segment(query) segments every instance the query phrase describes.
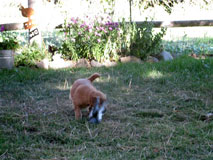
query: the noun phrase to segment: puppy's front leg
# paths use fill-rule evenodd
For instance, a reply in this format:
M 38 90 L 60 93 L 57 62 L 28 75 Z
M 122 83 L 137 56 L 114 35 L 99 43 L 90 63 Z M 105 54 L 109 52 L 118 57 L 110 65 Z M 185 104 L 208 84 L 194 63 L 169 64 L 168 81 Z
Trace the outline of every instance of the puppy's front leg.
M 76 106 L 74 110 L 75 112 L 75 119 L 78 120 L 82 118 L 82 116 L 80 108 Z

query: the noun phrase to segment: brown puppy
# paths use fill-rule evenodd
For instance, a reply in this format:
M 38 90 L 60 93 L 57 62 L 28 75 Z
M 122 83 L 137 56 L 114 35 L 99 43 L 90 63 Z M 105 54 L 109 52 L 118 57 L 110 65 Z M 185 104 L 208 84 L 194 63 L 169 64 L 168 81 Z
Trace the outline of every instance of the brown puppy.
M 70 91 L 70 97 L 72 101 L 74 107 L 75 115 L 75 119 L 79 120 L 82 116 L 81 111 L 81 109 L 89 107 L 89 113 L 95 104 L 98 96 L 99 98 L 100 96 L 100 105 L 107 100 L 106 99 L 106 95 L 100 91 L 97 90 L 92 84 L 92 83 L 96 78 L 100 77 L 100 74 L 96 73 L 95 73 L 86 79 L 79 79 L 74 82 Z

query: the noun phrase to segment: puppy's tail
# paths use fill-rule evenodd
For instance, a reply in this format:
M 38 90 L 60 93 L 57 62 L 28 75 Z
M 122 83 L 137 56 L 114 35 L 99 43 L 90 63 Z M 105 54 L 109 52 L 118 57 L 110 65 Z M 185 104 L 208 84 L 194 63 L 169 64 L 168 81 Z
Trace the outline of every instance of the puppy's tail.
M 90 80 L 92 82 L 97 78 L 101 77 L 100 76 L 100 74 L 96 73 L 95 73 L 89 77 L 88 80 Z

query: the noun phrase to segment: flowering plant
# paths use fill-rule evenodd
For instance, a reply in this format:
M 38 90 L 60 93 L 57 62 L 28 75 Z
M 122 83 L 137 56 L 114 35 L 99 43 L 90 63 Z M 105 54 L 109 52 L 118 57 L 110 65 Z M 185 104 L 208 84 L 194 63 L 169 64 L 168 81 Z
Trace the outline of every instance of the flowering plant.
M 91 19 L 87 17 L 86 16 L 86 20 L 82 20 L 78 18 L 71 18 L 70 20 L 66 20 L 64 24 L 63 31 L 65 34 L 65 39 L 62 45 L 61 51 L 64 58 L 68 59 L 72 59 L 76 60 L 80 58 L 94 59 L 98 61 L 102 61 L 106 59 L 111 59 L 115 60 L 118 56 L 117 55 L 117 49 L 115 48 L 115 44 L 117 41 L 119 36 L 119 32 L 118 23 L 115 23 L 111 22 L 109 18 L 105 18 L 105 19 L 102 17 L 98 19 L 96 16 L 95 20 Z
M 133 55 L 139 58 L 144 59 L 150 55 L 156 55 L 160 53 L 163 48 L 162 43 L 162 39 L 166 32 L 166 31 L 163 27 L 160 32 L 154 34 L 153 29 L 153 24 L 147 21 L 142 25 L 138 26 L 134 23 L 126 23 L 124 18 L 119 24 L 113 22 L 109 17 L 105 18 L 101 17 L 95 17 L 95 19 L 89 19 L 88 16 L 86 20 L 82 20 L 78 18 L 72 18 L 64 23 L 63 31 L 65 34 L 65 39 L 60 50 L 65 59 L 72 59 L 76 60 L 80 58 L 94 59 L 100 62 L 106 60 L 118 60 L 120 54 L 122 56 L 129 55 Z
M 6 32 L 4 26 L 1 26 L 0 29 L 0 50 L 15 50 L 19 48 L 19 44 L 16 36 L 13 34 L 9 32 Z

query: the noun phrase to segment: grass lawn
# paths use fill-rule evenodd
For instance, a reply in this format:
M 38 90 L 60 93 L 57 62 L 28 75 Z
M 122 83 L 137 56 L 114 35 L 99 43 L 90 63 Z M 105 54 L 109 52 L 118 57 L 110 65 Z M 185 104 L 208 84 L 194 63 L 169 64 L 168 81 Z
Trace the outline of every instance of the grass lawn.
M 50 160 L 85 159 L 89 160 L 114 159 L 128 160 L 133 159 L 203 159 L 213 159 L 213 121 L 205 121 L 201 120 L 201 116 L 213 111 L 213 59 L 198 60 L 184 56 L 176 59 L 170 62 L 163 62 L 152 64 L 146 63 L 142 64 L 128 63 L 109 68 L 74 69 L 58 70 L 47 70 L 23 68 L 19 68 L 9 71 L 4 70 L 0 71 L 0 159 L 5 160 L 41 159 Z M 94 82 L 94 85 L 108 95 L 109 106 L 101 124 L 97 125 L 89 124 L 86 117 L 79 121 L 74 120 L 74 114 L 71 103 L 68 97 L 70 88 L 74 80 L 91 75 L 94 72 L 102 73 L 102 77 Z

